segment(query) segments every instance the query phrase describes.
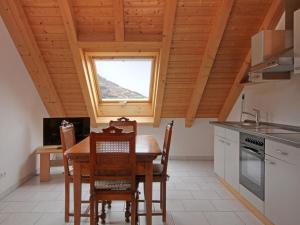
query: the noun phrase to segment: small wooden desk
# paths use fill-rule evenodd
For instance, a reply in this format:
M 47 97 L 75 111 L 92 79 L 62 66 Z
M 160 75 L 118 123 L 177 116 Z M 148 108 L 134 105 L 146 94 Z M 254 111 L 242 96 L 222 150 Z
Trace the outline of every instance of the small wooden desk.
M 50 180 L 50 167 L 59 166 L 63 166 L 63 160 L 50 160 L 50 154 L 62 154 L 62 149 L 60 149 L 56 147 L 51 148 L 45 147 L 40 147 L 36 152 L 37 155 L 40 155 L 40 181 L 42 182 L 46 182 Z
M 137 175 L 145 175 L 145 185 L 146 215 L 146 219 L 147 225 L 152 225 L 152 191 L 153 169 L 153 160 L 162 153 L 155 139 L 152 135 L 137 135 L 136 140 Z M 90 141 L 89 136 L 85 139 L 71 148 L 65 153 L 69 159 L 73 160 L 74 178 L 74 225 L 80 225 L 80 218 L 81 210 L 80 206 L 81 198 L 81 168 L 85 165 L 89 164 L 90 146 Z

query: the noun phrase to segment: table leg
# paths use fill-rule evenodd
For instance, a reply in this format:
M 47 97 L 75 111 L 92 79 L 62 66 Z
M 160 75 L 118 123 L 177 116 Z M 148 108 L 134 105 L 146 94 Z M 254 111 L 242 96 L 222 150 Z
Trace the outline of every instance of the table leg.
M 45 154 L 40 154 L 40 181 L 42 182 L 46 182 L 50 180 L 50 153 L 43 153 Z
M 79 162 L 74 161 L 73 166 L 74 173 L 73 177 L 74 181 L 74 225 L 80 225 L 81 207 L 81 166 Z
M 146 163 L 145 180 L 145 186 L 146 190 L 145 191 L 146 209 L 146 224 L 148 225 L 152 225 L 152 190 L 153 172 L 153 166 L 152 162 L 148 162 Z

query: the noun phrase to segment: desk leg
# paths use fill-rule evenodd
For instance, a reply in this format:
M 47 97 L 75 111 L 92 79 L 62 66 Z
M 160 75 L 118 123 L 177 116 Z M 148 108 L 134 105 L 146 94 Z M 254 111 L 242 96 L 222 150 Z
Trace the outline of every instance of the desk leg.
M 40 181 L 43 182 L 48 182 L 50 179 L 50 153 L 43 153 L 45 154 L 40 154 Z
M 145 186 L 146 190 L 145 191 L 146 209 L 146 224 L 148 225 L 152 225 L 152 190 L 153 172 L 153 166 L 152 162 L 147 162 L 146 165 L 145 182 Z
M 81 207 L 81 167 L 79 162 L 74 161 L 73 167 L 74 171 L 73 170 L 74 174 L 74 225 L 80 225 Z

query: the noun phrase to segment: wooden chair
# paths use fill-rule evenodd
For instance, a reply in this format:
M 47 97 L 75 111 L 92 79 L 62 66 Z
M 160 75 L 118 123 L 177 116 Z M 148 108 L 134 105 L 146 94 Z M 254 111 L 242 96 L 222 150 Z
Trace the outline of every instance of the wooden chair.
M 121 117 L 116 120 L 112 120 L 109 122 L 109 126 L 114 126 L 123 129 L 123 132 L 134 132 L 136 135 L 137 133 L 137 123 L 134 119 L 134 121 L 128 120 L 130 119 L 125 117 Z M 126 209 L 125 214 L 126 222 L 129 222 L 130 212 L 130 202 L 126 202 Z M 111 202 L 109 201 L 106 203 L 108 204 L 108 208 L 111 208 Z
M 90 190 L 91 194 L 90 199 L 90 217 L 91 225 L 95 225 L 99 220 L 98 205 L 100 201 L 103 202 L 117 200 L 124 200 L 132 203 L 132 209 L 131 224 L 136 225 L 136 191 L 137 193 L 136 184 L 136 164 L 135 141 L 135 132 L 126 133 L 122 133 L 123 130 L 112 126 L 102 130 L 104 133 L 91 133 L 90 138 L 90 147 L 91 151 L 90 162 L 90 172 L 91 176 L 90 181 Z M 105 223 L 105 217 L 106 217 L 103 204 L 102 205 L 102 212 L 100 216 L 102 223 Z
M 136 135 L 137 131 L 137 123 L 136 121 L 132 121 L 125 117 L 120 117 L 122 118 L 119 118 L 115 121 L 111 120 L 109 123 L 109 126 L 113 126 L 123 129 L 123 132 L 135 132 Z
M 161 212 L 153 212 L 152 216 L 162 216 L 162 219 L 164 223 L 166 220 L 166 183 L 169 177 L 167 173 L 168 162 L 170 146 L 172 133 L 174 122 L 173 120 L 172 122 L 167 125 L 165 132 L 163 148 L 163 150 L 160 164 L 153 164 L 153 182 L 159 182 L 160 184 L 160 199 L 158 200 L 153 200 L 153 203 L 160 203 Z M 138 183 L 144 183 L 145 185 L 145 177 L 143 176 L 137 176 L 137 179 Z M 140 213 L 142 214 L 138 214 L 138 216 L 145 216 L 145 213 Z M 144 200 L 138 200 L 137 198 L 137 202 L 144 202 Z
M 66 121 L 63 121 L 62 126 L 60 126 L 60 135 L 63 154 L 64 171 L 65 179 L 65 222 L 69 222 L 69 217 L 75 215 L 72 213 L 70 213 L 70 185 L 73 181 L 73 172 L 71 168 L 71 163 L 64 153 L 70 148 L 74 145 L 76 144 L 75 135 L 75 130 L 73 124 Z M 82 176 L 81 182 L 84 183 L 89 183 L 89 178 L 88 171 L 84 170 L 86 171 L 82 173 L 86 175 Z M 86 211 L 85 213 L 80 216 L 86 217 L 89 217 L 89 215 Z M 89 201 L 83 201 L 80 203 L 89 203 Z

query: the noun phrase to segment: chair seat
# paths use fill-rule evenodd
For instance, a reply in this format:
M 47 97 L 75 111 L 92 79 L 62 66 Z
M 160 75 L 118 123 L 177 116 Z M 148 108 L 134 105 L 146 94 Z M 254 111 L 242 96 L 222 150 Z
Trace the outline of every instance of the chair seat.
M 163 172 L 163 165 L 161 164 L 156 164 L 158 163 L 154 164 L 153 165 L 153 182 L 161 182 L 168 179 L 169 176 L 168 175 L 164 175 Z M 136 178 L 137 182 L 145 182 L 145 176 L 143 175 L 138 175 Z
M 153 166 L 153 173 L 154 177 L 156 175 L 162 175 L 163 169 L 163 165 L 161 164 L 154 163 Z
M 95 188 L 99 190 L 110 191 L 126 191 L 131 189 L 131 185 L 129 181 L 110 181 L 106 181 L 100 180 L 102 181 L 96 181 L 95 184 Z

